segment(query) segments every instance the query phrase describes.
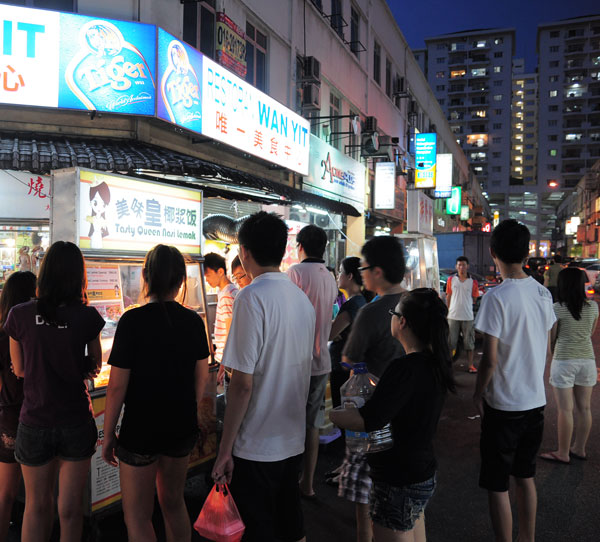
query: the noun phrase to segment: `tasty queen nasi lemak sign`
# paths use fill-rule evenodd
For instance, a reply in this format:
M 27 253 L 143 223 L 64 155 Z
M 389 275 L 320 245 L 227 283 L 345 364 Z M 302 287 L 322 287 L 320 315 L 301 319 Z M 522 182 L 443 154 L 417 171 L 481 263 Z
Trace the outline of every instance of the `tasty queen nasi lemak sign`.
M 201 204 L 202 196 L 200 191 L 143 181 L 117 175 L 113 175 L 84 170 L 80 170 L 79 197 L 79 213 L 78 228 L 79 246 L 83 249 L 135 252 L 145 252 L 160 243 L 176 246 L 180 251 L 190 254 L 200 254 L 202 214 Z
M 158 73 L 157 116 L 163 119 L 201 134 L 202 128 L 201 82 L 202 70 L 202 54 L 197 50 L 178 40 L 163 30 L 158 28 Z

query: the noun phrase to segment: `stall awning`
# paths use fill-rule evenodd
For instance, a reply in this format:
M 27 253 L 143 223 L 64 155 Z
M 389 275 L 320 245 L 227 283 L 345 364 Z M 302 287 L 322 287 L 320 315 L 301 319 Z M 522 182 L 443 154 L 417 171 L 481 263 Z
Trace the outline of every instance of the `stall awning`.
M 201 185 L 206 195 L 268 203 L 288 204 L 299 203 L 350 216 L 360 216 L 359 212 L 351 205 L 322 197 L 302 190 L 231 168 L 218 165 L 198 158 L 134 140 L 66 137 L 57 135 L 0 132 L 0 169 L 26 170 L 40 174 L 48 174 L 52 170 L 73 167 L 83 167 L 147 178 L 155 177 L 167 182 L 186 185 Z

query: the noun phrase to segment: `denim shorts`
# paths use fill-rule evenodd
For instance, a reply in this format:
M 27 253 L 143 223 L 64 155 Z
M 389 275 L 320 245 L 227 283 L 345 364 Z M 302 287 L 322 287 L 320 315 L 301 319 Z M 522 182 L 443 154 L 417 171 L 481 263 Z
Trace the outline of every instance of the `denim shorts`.
M 118 459 L 124 463 L 131 466 L 137 466 L 142 467 L 147 466 L 157 461 L 160 456 L 164 456 L 174 458 L 182 458 L 190 454 L 199 439 L 199 432 L 196 432 L 191 435 L 181 439 L 176 442 L 170 443 L 166 445 L 159 451 L 155 453 L 138 453 L 127 449 L 117 442 L 115 454 Z
M 77 461 L 90 458 L 95 453 L 98 436 L 95 420 L 91 417 L 88 421 L 74 426 L 48 427 L 34 427 L 20 423 L 17 430 L 15 450 L 15 457 L 18 462 L 24 465 L 33 467 L 45 465 L 57 457 L 67 461 Z
M 425 481 L 399 487 L 393 486 L 386 483 L 374 481 L 370 497 L 370 513 L 372 521 L 379 525 L 394 531 L 406 532 L 413 529 L 417 520 L 421 517 L 430 499 L 434 493 L 436 485 L 436 475 Z

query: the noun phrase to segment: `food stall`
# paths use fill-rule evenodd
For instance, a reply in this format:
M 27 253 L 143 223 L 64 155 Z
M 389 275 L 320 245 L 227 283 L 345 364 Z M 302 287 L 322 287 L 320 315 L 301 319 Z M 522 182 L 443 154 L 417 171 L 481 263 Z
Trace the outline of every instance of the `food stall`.
M 90 471 L 87 513 L 94 517 L 120 505 L 120 490 L 119 471 L 101 460 L 106 390 L 111 368 L 107 363 L 118 321 L 125 311 L 144 303 L 141 279 L 143 259 L 147 251 L 159 243 L 174 245 L 185 255 L 187 263 L 187 296 L 179 301 L 202 316 L 206 324 L 206 301 L 201 251 L 202 221 L 202 191 L 79 168 L 71 168 L 53 171 L 50 228 L 51 240 L 71 241 L 79 246 L 86 259 L 89 304 L 96 308 L 106 321 L 101 337 L 102 351 L 102 369 L 89 387 L 99 434 L 97 451 L 93 457 Z M 215 456 L 217 443 L 215 411 L 216 393 L 216 367 L 211 361 L 208 385 L 200 404 L 205 424 L 200 431 L 206 437 L 200 440 L 190 459 L 190 472 L 196 472 Z

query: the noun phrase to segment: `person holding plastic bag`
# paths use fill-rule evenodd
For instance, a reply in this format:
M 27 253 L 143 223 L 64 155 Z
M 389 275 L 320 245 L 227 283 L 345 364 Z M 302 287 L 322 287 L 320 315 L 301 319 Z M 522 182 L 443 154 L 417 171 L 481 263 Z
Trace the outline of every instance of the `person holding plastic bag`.
M 209 351 L 204 323 L 201 317 L 176 301 L 183 283 L 183 300 L 185 296 L 186 265 L 182 254 L 173 246 L 157 245 L 147 253 L 143 266 L 142 275 L 147 304 L 124 313 L 118 324 L 109 361 L 112 366 L 107 392 L 102 456 L 105 461 L 119 468 L 124 516 L 130 542 L 148 542 L 156 539 L 152 523 L 155 486 L 165 525 L 167 541 L 191 540 L 191 526 L 184 500 L 184 489 L 190 454 L 199 438 L 198 405 L 203 395 L 208 373 L 208 359 Z M 114 433 L 123 403 L 125 408 L 119 436 Z
M 447 391 L 455 391 L 448 340 L 447 308 L 434 289 L 419 288 L 403 295 L 395 309 L 390 310 L 392 335 L 400 341 L 407 354 L 392 362 L 383 373 L 371 398 L 360 409 L 352 408 L 330 412 L 330 421 L 343 428 L 363 432 L 374 432 L 391 423 L 393 444 L 388 450 L 367 454 L 373 482 L 370 498 L 370 513 L 376 542 L 386 541 L 425 540 L 424 510 L 435 489 L 436 481 L 436 463 L 432 443 Z

